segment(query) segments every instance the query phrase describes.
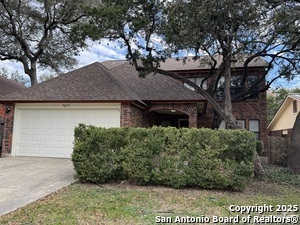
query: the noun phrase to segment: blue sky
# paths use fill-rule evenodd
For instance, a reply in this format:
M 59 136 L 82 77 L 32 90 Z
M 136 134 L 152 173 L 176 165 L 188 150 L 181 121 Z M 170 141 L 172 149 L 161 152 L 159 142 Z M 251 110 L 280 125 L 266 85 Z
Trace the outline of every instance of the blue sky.
M 81 54 L 77 57 L 78 61 L 78 65 L 74 69 L 90 64 L 94 62 L 101 62 L 109 60 L 125 59 L 126 52 L 126 48 L 121 49 L 117 42 L 115 43 L 110 43 L 108 46 L 108 41 L 105 40 L 100 43 L 96 43 L 90 44 L 90 47 L 80 53 Z M 11 73 L 17 71 L 21 74 L 24 74 L 22 64 L 10 61 L 0 61 L 0 69 L 4 68 Z M 300 87 L 300 75 L 293 80 L 289 82 L 283 79 L 278 80 L 273 84 L 272 88 L 281 87 L 291 88 Z M 39 74 L 48 73 L 50 71 L 39 71 Z

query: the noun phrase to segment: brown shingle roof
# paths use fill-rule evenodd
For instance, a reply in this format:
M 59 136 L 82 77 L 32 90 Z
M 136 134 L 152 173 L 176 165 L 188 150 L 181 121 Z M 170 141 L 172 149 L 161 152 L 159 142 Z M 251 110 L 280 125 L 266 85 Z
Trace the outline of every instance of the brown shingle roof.
M 161 63 L 161 69 L 163 69 L 169 71 L 178 71 L 193 70 L 206 69 L 210 69 L 210 64 L 208 63 L 213 61 L 207 56 L 205 56 L 195 61 L 192 57 L 187 57 L 185 61 L 183 63 L 183 59 L 178 58 L 180 59 L 174 58 L 166 59 L 164 63 Z M 248 65 L 248 67 L 263 67 L 267 66 L 267 62 L 261 58 L 255 58 L 257 59 L 251 61 Z M 236 68 L 243 67 L 246 59 L 246 57 L 236 58 L 237 61 L 232 63 L 232 67 Z M 217 62 L 216 67 L 217 69 L 219 67 L 222 61 L 222 56 L 214 56 L 214 58 Z
M 194 60 L 192 56 L 185 58 L 185 61 L 183 61 L 183 58 L 170 58 L 165 60 L 165 62 L 161 62 L 160 64 L 160 68 L 164 70 L 171 71 L 182 71 L 195 70 L 210 69 L 210 65 L 211 61 L 210 57 L 206 56 L 200 57 L 200 59 Z M 115 67 L 119 66 L 127 62 L 129 62 L 125 60 L 112 60 L 108 61 L 102 63 L 106 68 L 111 69 Z M 267 66 L 267 62 L 263 59 L 261 58 L 257 58 L 253 60 L 248 64 L 248 67 L 263 67 Z M 243 67 L 244 63 L 247 58 L 245 56 L 236 59 L 236 62 L 232 63 L 232 67 L 236 68 Z M 222 56 L 214 56 L 214 58 L 217 62 L 216 68 L 217 66 L 217 69 L 220 65 L 222 60 Z
M 53 79 L 44 82 L 21 91 L 4 97 L 1 101 L 23 102 L 70 101 L 132 101 L 139 100 L 137 96 L 135 95 L 119 81 L 113 77 L 109 71 L 100 63 L 97 62 L 59 76 Z
M 178 81 L 169 77 L 159 74 L 150 74 L 143 78 L 139 78 L 138 73 L 132 65 L 128 62 L 115 67 L 110 70 L 114 76 L 115 76 L 135 93 L 144 101 L 195 101 L 206 100 L 203 96 L 187 88 Z
M 26 88 L 25 86 L 12 80 L 5 78 L 7 77 L 0 76 L 0 96 L 2 96 L 10 94 L 14 92 L 19 91 Z
M 178 81 L 160 74 L 153 75 L 149 75 L 145 78 L 139 78 L 138 73 L 132 65 L 128 61 L 109 62 L 108 64 L 112 66 L 110 71 L 100 63 L 94 63 L 57 77 L 16 93 L 0 98 L 0 102 L 73 102 L 89 102 L 87 101 L 102 102 L 135 101 L 145 105 L 142 101 L 192 101 L 196 102 L 205 100 L 203 96 L 185 87 Z

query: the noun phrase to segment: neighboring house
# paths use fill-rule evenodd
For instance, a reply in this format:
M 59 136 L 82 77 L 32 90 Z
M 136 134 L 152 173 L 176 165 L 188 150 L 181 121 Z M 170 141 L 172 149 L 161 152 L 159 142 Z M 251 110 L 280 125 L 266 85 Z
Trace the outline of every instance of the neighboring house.
M 1 99 L 0 102 L 6 104 L 11 110 L 9 114 L 14 117 L 10 124 L 6 124 L 5 129 L 7 134 L 13 134 L 13 140 L 6 139 L 3 151 L 6 155 L 53 157 L 69 157 L 72 152 L 74 127 L 79 123 L 83 123 L 106 127 L 150 127 L 154 125 L 161 126 L 190 127 L 210 127 L 213 117 L 211 107 L 203 96 L 189 89 L 179 81 L 159 74 L 149 75 L 145 78 L 139 78 L 137 72 L 129 62 L 125 61 L 109 61 L 102 63 L 94 63 L 47 81 Z M 266 138 L 265 129 L 266 131 L 265 94 L 260 94 L 255 98 L 234 105 L 235 114 L 239 120 L 243 121 L 246 129 L 254 127 L 258 138 L 262 139 Z M 182 67 L 182 62 L 170 59 L 162 67 L 172 64 L 175 71 L 181 72 Z M 204 68 L 194 67 L 186 70 L 187 74 L 197 75 Z M 255 67 L 255 71 L 260 71 L 263 66 L 259 65 Z M 259 76 L 259 72 L 255 72 L 255 76 Z M 251 121 L 258 122 L 253 125 Z M 179 64 L 177 69 L 174 66 Z
M 296 117 L 300 110 L 300 93 L 290 93 L 284 100 L 277 112 L 271 121 L 267 128 L 268 131 L 270 136 L 286 136 L 290 137 L 296 118 Z
M 269 163 L 274 164 L 282 165 L 286 166 L 287 162 L 287 154 L 290 147 L 290 139 L 292 132 L 293 127 L 297 116 L 300 110 L 300 93 L 290 93 L 286 97 L 273 118 L 269 124 L 267 128 L 269 136 L 268 153 L 268 157 Z
M 6 78 L 7 77 L 0 76 L 0 97 L 5 95 L 10 94 L 14 92 L 19 91 L 26 88 L 25 86 L 21 84 Z M 1 104 L 0 105 L 0 154 L 1 156 L 2 144 L 2 139 L 4 134 L 3 129 L 3 128 L 5 121 L 5 117 L 7 109 L 6 109 L 5 105 Z M 8 120 L 10 119 L 9 117 Z

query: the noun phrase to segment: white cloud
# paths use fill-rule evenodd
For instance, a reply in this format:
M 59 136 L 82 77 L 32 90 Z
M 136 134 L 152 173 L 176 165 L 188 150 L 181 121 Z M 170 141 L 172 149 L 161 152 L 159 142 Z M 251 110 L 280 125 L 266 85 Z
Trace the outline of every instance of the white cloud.
M 107 45 L 104 43 L 100 43 L 102 44 L 96 44 L 92 45 L 87 49 L 82 52 L 81 52 L 80 56 L 77 57 L 79 66 L 83 66 L 98 61 L 98 62 L 102 62 L 108 60 L 110 60 L 125 59 L 125 55 L 124 50 L 120 48 L 120 47 L 113 44 L 111 45 Z
M 81 54 L 75 58 L 78 60 L 78 66 L 77 64 L 76 68 L 80 67 L 96 62 L 102 62 L 108 60 L 110 60 L 125 59 L 126 51 L 125 49 L 121 49 L 117 42 L 108 42 L 106 39 L 99 44 L 94 43 L 90 43 L 90 46 L 86 49 L 80 53 Z M 4 68 L 10 73 L 12 73 L 16 71 L 20 74 L 25 74 L 21 63 L 10 61 L 0 61 L 0 69 Z M 39 74 L 47 73 L 49 71 L 45 70 L 39 70 Z
M 19 71 L 20 74 L 23 74 L 24 73 L 23 70 L 22 64 L 17 62 L 11 61 L 0 61 L 0 69 L 3 68 L 4 68 L 8 71 L 10 72 Z

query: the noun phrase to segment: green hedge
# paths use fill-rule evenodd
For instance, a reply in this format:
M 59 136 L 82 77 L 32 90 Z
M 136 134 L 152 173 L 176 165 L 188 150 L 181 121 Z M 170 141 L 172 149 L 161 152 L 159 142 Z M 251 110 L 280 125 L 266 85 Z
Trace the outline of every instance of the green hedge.
M 75 140 L 72 158 L 77 175 L 80 180 L 101 183 L 111 181 L 119 181 L 123 179 L 128 179 L 141 184 L 151 184 L 168 186 L 177 188 L 188 187 L 213 188 L 222 189 L 243 190 L 252 177 L 254 165 L 253 166 L 256 143 L 253 134 L 247 131 L 233 130 L 189 129 L 163 128 L 159 127 L 147 128 L 98 128 L 91 126 L 87 126 L 80 124 L 75 130 Z
M 258 155 L 262 155 L 264 152 L 264 143 L 261 141 L 256 141 L 256 150 L 258 154 Z

